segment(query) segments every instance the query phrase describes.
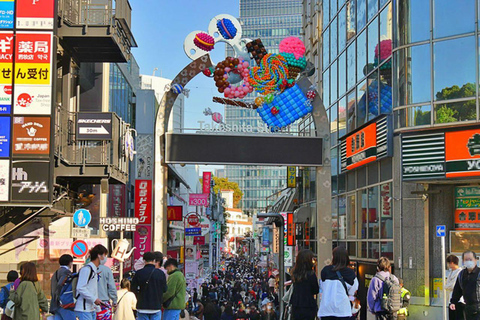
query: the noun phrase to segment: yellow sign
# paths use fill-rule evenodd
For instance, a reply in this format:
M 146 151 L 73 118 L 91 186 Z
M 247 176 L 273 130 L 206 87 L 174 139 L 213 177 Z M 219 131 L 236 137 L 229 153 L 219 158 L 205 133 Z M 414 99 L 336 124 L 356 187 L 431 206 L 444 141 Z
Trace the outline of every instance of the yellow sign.
M 51 75 L 50 64 L 46 63 L 17 63 L 15 67 L 15 84 L 25 84 L 42 85 L 46 85 L 50 84 Z
M 12 68 L 13 64 L 12 63 L 8 63 L 2 62 L 4 63 L 0 63 L 0 84 L 12 84 Z
M 290 188 L 295 188 L 296 186 L 296 167 L 289 167 L 291 166 L 287 167 L 287 187 Z
M 435 298 L 439 298 L 443 289 L 442 278 L 433 278 L 433 297 Z

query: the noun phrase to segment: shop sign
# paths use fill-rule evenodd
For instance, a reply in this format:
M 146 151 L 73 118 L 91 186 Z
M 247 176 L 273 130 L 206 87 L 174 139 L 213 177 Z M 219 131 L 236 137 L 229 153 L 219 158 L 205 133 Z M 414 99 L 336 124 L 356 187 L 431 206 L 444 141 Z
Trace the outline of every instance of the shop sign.
M 194 236 L 193 243 L 195 245 L 205 245 L 205 236 Z
M 72 230 L 71 237 L 81 239 L 90 238 L 91 234 L 91 229 L 87 228 L 79 228 L 74 227 Z
M 135 185 L 135 217 L 138 218 L 141 224 L 151 224 L 152 206 L 152 180 L 136 180 Z
M 13 154 L 30 155 L 49 155 L 50 151 L 50 117 L 13 117 Z
M 0 157 L 9 157 L 10 153 L 10 124 L 11 118 L 9 117 L 0 117 Z
M 109 209 L 108 216 L 113 217 L 125 217 L 125 212 L 126 202 L 125 204 L 126 192 L 125 185 L 121 184 L 109 184 Z
M 457 209 L 464 208 L 480 208 L 480 197 L 478 198 L 474 198 L 458 199 L 458 197 L 455 201 L 456 207 Z
M 145 179 L 153 179 L 153 160 L 154 140 L 153 135 L 139 134 L 136 139 L 137 152 L 136 157 L 136 178 Z
M 212 172 L 203 172 L 203 180 L 202 178 L 203 186 L 203 193 L 206 194 L 210 194 L 211 190 L 211 184 L 212 176 Z
M 50 201 L 50 197 L 49 183 L 50 179 L 50 162 L 47 160 L 43 161 L 29 160 L 12 160 L 11 187 L 11 200 L 14 202 L 22 202 L 26 203 L 39 202 L 45 203 Z
M 381 217 L 384 218 L 390 218 L 392 217 L 391 210 L 391 198 L 390 185 L 388 182 L 387 184 L 383 184 L 380 188 L 381 204 Z
M 100 222 L 102 230 L 107 231 L 135 231 L 137 226 L 140 222 L 139 218 L 131 218 L 133 217 L 125 218 L 118 218 L 114 217 L 110 218 L 108 217 L 106 218 L 102 217 L 104 218 L 100 218 Z
M 13 0 L 3 0 L 5 1 L 0 1 L 0 29 L 13 29 L 14 23 L 14 13 L 15 1 Z
M 208 207 L 209 203 L 208 199 L 209 195 L 209 194 L 204 193 L 200 194 L 196 194 L 190 193 L 189 196 L 189 205 L 192 206 L 203 206 Z
M 288 166 L 290 167 L 287 167 L 287 188 L 295 188 L 296 186 L 296 167 L 292 166 Z
M 467 186 L 465 187 L 456 187 L 455 191 L 456 193 L 456 197 L 462 197 L 475 196 L 479 196 L 480 198 L 480 187 L 472 186 L 473 187 Z
M 143 257 L 144 253 L 149 252 L 152 250 L 151 239 L 151 225 L 138 225 L 135 232 L 134 233 L 134 246 L 138 249 L 134 251 L 134 260 L 136 261 Z
M 293 213 L 287 213 L 287 221 L 286 219 L 287 225 L 287 230 L 286 234 L 287 242 L 287 246 L 294 246 L 295 244 L 295 226 L 293 217 Z
M 16 15 L 16 27 L 19 29 L 54 29 L 54 8 L 55 0 L 16 0 L 17 4 Z
M 191 214 L 187 217 L 187 221 L 190 226 L 194 227 L 198 227 L 200 223 L 200 217 L 196 214 Z
M 5 202 L 9 200 L 9 184 L 10 178 L 9 180 L 10 166 L 10 160 L 5 159 L 1 159 L 0 162 L 0 201 Z
M 186 228 L 185 231 L 185 236 L 200 236 L 201 234 L 201 228 Z
M 354 169 L 383 158 L 392 156 L 392 121 L 390 116 L 382 116 L 382 117 L 361 127 L 352 133 L 346 136 L 341 139 L 341 171 L 344 172 Z
M 167 217 L 168 221 L 182 221 L 183 219 L 183 206 L 168 206 L 167 209 Z
M 432 134 L 416 135 L 402 137 L 402 172 L 404 180 L 433 179 L 441 179 L 445 178 L 445 140 L 444 133 L 436 133 Z
M 475 129 L 451 132 L 445 132 L 445 142 L 446 150 L 445 154 L 446 164 L 446 178 L 471 177 L 480 175 L 480 128 Z
M 12 94 L 13 72 L 13 57 L 14 37 L 13 32 L 0 32 L 0 114 L 11 114 Z M 4 2 L 0 2 L 0 7 Z M 0 17 L 2 12 L 0 11 Z M 0 23 L 1 26 L 1 20 Z
M 89 113 L 81 112 L 77 114 L 77 140 L 112 140 L 112 131 L 113 113 L 108 112 Z
M 293 266 L 293 246 L 285 246 L 284 255 L 284 266 L 288 268 Z
M 262 245 L 265 246 L 269 246 L 270 244 L 270 229 L 268 227 L 264 227 L 263 229 L 262 240 Z
M 457 209 L 455 212 L 455 227 L 457 230 L 474 229 L 480 229 L 480 209 Z

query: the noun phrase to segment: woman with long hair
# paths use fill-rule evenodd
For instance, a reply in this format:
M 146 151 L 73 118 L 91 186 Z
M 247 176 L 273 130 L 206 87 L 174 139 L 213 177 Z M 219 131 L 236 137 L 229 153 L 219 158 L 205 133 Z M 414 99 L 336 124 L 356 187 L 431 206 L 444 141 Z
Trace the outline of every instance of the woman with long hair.
M 37 272 L 35 264 L 31 262 L 26 262 L 21 269 L 21 281 L 17 288 L 11 291 L 9 298 L 15 305 L 13 320 L 35 320 L 40 319 L 40 309 L 43 315 L 48 311 L 48 303 L 45 295 L 38 281 Z
M 352 303 L 355 299 L 355 294 L 358 289 L 359 284 L 354 271 L 350 267 L 350 261 L 347 250 L 343 247 L 336 247 L 333 251 L 333 257 L 331 265 L 324 267 L 321 272 L 321 282 L 320 286 L 322 292 L 320 305 L 318 313 L 318 317 L 324 320 L 333 320 L 338 319 L 347 320 L 352 319 Z
M 136 310 L 137 299 L 134 293 L 130 291 L 131 287 L 131 282 L 127 279 L 123 279 L 120 284 L 121 288 L 117 293 L 118 299 L 116 310 L 114 314 L 113 320 L 135 320 L 134 310 Z
M 317 311 L 317 305 L 315 297 L 319 291 L 319 286 L 317 277 L 314 270 L 314 256 L 313 251 L 306 249 L 300 251 L 296 259 L 296 262 L 291 273 L 293 284 L 293 292 L 290 301 L 292 308 L 292 320 L 311 320 L 315 319 Z

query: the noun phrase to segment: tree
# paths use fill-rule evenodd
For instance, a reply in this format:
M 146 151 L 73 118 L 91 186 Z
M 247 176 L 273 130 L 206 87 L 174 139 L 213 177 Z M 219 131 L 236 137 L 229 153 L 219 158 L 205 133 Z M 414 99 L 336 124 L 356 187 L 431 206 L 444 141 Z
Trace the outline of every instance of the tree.
M 243 196 L 243 192 L 240 189 L 238 183 L 229 181 L 228 178 L 223 178 L 213 177 L 213 179 L 215 183 L 214 189 L 213 190 L 216 195 L 219 191 L 224 190 L 234 190 L 234 194 L 233 205 L 236 209 Z M 203 183 L 203 179 L 201 177 L 199 182 Z
M 472 97 L 473 100 L 450 103 L 440 106 L 436 111 L 436 123 L 444 123 L 471 120 L 476 120 L 476 102 L 474 98 L 476 94 L 476 88 L 474 83 L 466 83 L 460 88 L 457 84 L 451 87 L 447 87 L 436 93 L 436 100 L 439 101 Z

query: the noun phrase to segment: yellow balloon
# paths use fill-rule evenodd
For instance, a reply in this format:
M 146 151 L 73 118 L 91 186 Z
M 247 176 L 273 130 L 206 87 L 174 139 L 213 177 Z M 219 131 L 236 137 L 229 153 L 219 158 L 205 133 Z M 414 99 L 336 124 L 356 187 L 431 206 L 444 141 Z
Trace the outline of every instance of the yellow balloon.
M 255 99 L 255 103 L 258 107 L 259 106 L 263 105 L 264 101 L 264 98 L 262 97 L 258 97 Z

